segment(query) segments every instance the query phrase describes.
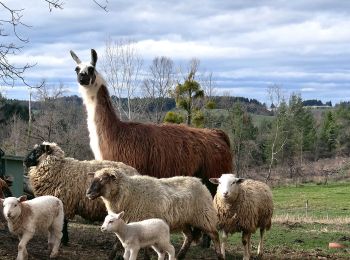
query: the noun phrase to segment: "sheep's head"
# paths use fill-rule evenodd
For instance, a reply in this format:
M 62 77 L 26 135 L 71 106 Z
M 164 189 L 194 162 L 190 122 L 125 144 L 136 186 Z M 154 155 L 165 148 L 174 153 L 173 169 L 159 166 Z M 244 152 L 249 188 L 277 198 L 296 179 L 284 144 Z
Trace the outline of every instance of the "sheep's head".
M 38 145 L 38 144 L 34 146 L 34 149 L 28 153 L 23 162 L 25 167 L 29 168 L 30 167 L 39 165 L 41 162 L 47 158 L 47 156 L 54 156 L 62 158 L 64 157 L 64 153 L 59 146 L 58 146 L 54 143 L 43 142 L 43 144 Z
M 89 188 L 87 189 L 86 194 L 88 198 L 93 200 L 101 196 L 105 196 L 106 194 L 110 194 L 111 189 L 110 184 L 112 181 L 114 186 L 117 185 L 119 179 L 123 174 L 118 171 L 117 169 L 113 168 L 104 168 L 100 170 L 99 170 L 94 173 L 88 173 L 89 176 L 93 178 Z
M 3 211 L 4 215 L 7 220 L 15 220 L 20 216 L 21 212 L 21 207 L 20 203 L 27 200 L 27 198 L 25 195 L 18 198 L 14 197 L 9 197 L 5 199 L 0 199 L 0 201 L 3 205 Z
M 242 178 L 237 178 L 235 175 L 231 174 L 221 174 L 223 175 L 219 178 L 210 178 L 209 181 L 215 184 L 218 184 L 217 193 L 220 196 L 226 200 L 234 201 L 238 197 L 239 191 L 239 185 L 245 180 Z
M 113 213 L 109 213 L 105 218 L 103 225 L 101 227 L 101 231 L 104 232 L 114 232 L 118 231 L 120 224 L 124 222 L 122 219 L 123 215 L 124 215 L 124 211 L 123 211 L 118 214 Z
M 97 60 L 97 54 L 95 50 L 91 48 L 91 62 L 89 63 L 83 63 L 78 57 L 72 50 L 70 52 L 73 59 L 77 64 L 77 66 L 75 70 L 77 74 L 77 80 L 79 84 L 85 87 L 90 87 L 95 83 L 96 79 L 96 72 L 95 68 Z

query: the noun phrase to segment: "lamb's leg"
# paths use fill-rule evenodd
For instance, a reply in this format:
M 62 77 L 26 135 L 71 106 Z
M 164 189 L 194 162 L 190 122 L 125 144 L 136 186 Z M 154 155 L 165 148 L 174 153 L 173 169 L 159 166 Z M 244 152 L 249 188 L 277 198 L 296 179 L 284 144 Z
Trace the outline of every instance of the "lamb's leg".
M 265 231 L 265 229 L 264 228 L 260 228 L 260 241 L 258 247 L 258 249 L 257 254 L 258 252 L 258 257 L 262 257 L 263 253 L 263 239 Z
M 158 256 L 158 260 L 164 260 L 165 256 L 165 252 L 162 248 L 162 247 L 155 245 L 153 246 L 151 246 L 155 252 L 156 252 Z
M 62 222 L 58 220 L 53 224 L 52 230 L 51 228 L 50 233 L 50 240 L 49 245 L 51 244 L 52 248 L 51 255 L 50 253 L 50 258 L 54 258 L 57 257 L 61 241 L 63 235 L 61 229 Z
M 123 255 L 123 259 L 125 260 L 129 260 L 130 256 L 130 250 L 127 248 L 126 248 Z
M 175 250 L 174 246 L 170 243 L 168 243 L 168 245 L 163 249 L 168 253 L 169 257 L 169 260 L 173 260 L 177 259 L 175 257 Z
M 25 232 L 20 239 L 20 241 L 18 247 L 18 254 L 16 260 L 24 260 L 28 259 L 28 254 L 26 248 L 26 246 L 29 241 L 33 236 L 34 234 L 29 232 Z
M 186 226 L 183 230 L 183 234 L 185 238 L 184 241 L 184 242 L 178 254 L 177 259 L 179 260 L 184 259 L 185 256 L 191 244 L 193 239 L 192 235 L 192 231 L 190 226 Z
M 242 237 L 242 243 L 244 247 L 244 251 L 243 260 L 249 260 L 250 256 L 250 238 L 251 234 L 246 232 L 243 232 Z
M 224 259 L 224 257 L 221 251 L 221 249 L 219 237 L 219 232 L 218 234 L 217 230 L 212 230 L 214 231 L 206 231 L 206 232 L 210 237 L 212 239 L 217 257 L 219 260 Z
M 227 241 L 228 236 L 226 232 L 224 231 L 222 231 L 222 235 L 221 248 L 221 252 L 224 258 L 225 258 L 225 249 Z
M 138 253 L 139 249 L 140 248 L 131 248 L 130 251 L 130 255 L 129 260 L 136 260 L 137 258 Z

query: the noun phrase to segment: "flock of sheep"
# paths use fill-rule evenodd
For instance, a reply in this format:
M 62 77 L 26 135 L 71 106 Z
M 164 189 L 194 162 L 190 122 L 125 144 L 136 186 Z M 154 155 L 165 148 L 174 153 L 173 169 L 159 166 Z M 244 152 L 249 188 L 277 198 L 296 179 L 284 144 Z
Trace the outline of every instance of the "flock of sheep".
M 164 259 L 167 252 L 169 259 L 183 259 L 193 240 L 197 240 L 204 234 L 208 235 L 213 242 L 218 259 L 225 259 L 225 244 L 228 234 L 242 231 L 242 242 L 244 246 L 243 260 L 249 259 L 251 254 L 250 237 L 259 228 L 261 237 L 257 253 L 262 256 L 263 248 L 263 237 L 265 230 L 270 229 L 273 210 L 272 194 L 268 186 L 261 182 L 239 178 L 226 173 L 232 171 L 232 158 L 228 136 L 220 130 L 196 129 L 185 126 L 126 123 L 119 120 L 113 109 L 105 82 L 96 69 L 97 53 L 93 49 L 91 63 L 84 63 L 71 51 L 72 56 L 78 65 L 76 69 L 78 80 L 88 115 L 88 126 L 90 137 L 90 145 L 97 160 L 83 161 L 65 157 L 64 151 L 56 144 L 47 142 L 37 145 L 27 156 L 24 161 L 35 198 L 27 201 L 23 195 L 19 198 L 11 197 L 0 199 L 10 232 L 19 236 L 18 254 L 17 259 L 27 259 L 28 255 L 26 245 L 36 232 L 48 232 L 50 258 L 57 257 L 61 239 L 65 245 L 68 241 L 67 220 L 77 215 L 89 220 L 104 220 L 101 231 L 114 232 L 124 248 L 124 259 L 136 259 L 140 248 L 152 247 L 160 259 Z M 182 246 L 175 258 L 175 250 L 170 240 L 170 232 L 181 231 L 185 238 Z M 116 256 L 116 246 L 110 255 L 111 260 Z M 220 243 L 219 230 L 223 235 Z

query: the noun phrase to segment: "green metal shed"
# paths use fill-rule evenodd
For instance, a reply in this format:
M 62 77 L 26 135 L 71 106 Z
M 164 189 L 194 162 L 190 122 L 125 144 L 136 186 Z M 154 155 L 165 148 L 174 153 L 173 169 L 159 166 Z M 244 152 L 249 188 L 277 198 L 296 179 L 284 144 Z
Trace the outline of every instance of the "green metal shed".
M 23 157 L 10 155 L 6 155 L 2 157 L 1 158 L 1 174 L 6 176 L 10 176 L 13 181 L 12 186 L 11 188 L 10 186 L 11 192 L 14 194 L 12 195 L 18 197 L 22 195 L 23 195 L 23 186 L 24 178 Z

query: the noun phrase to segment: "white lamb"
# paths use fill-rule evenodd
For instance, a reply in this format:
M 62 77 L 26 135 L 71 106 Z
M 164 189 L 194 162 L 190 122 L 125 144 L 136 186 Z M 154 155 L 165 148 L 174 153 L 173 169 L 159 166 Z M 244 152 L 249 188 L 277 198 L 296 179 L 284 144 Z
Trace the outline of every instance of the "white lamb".
M 53 258 L 57 256 L 62 236 L 62 230 L 64 218 L 63 205 L 60 199 L 53 196 L 46 196 L 38 197 L 28 201 L 25 195 L 18 198 L 14 197 L 9 197 L 5 199 L 0 199 L 0 201 L 3 205 L 3 213 L 8 223 L 8 227 L 11 233 L 18 236 L 20 240 L 18 247 L 18 251 L 17 260 L 28 259 L 28 254 L 26 249 L 26 245 L 36 232 L 48 233 L 48 247 L 50 254 L 50 258 Z
M 151 247 L 155 250 L 158 255 L 158 260 L 163 260 L 165 257 L 165 252 L 167 252 L 169 256 L 169 260 L 175 260 L 175 250 L 170 241 L 170 232 L 169 227 L 164 220 L 156 218 L 148 219 L 141 221 L 126 224 L 122 218 L 124 214 L 124 210 L 118 214 L 110 213 L 107 215 L 101 228 L 102 232 L 106 231 L 115 233 L 121 242 L 125 250 L 124 255 L 123 254 L 124 260 L 136 260 L 140 248 Z

